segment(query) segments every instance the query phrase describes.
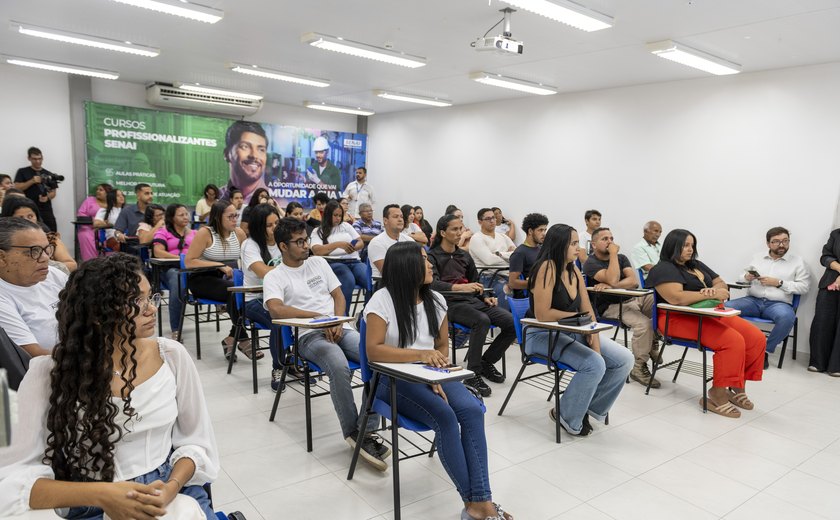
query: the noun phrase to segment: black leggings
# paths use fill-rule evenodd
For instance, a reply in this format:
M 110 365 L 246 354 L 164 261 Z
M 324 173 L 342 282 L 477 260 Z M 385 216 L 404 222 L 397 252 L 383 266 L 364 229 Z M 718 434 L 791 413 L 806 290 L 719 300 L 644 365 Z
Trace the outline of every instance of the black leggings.
M 243 327 L 237 334 L 236 325 L 239 321 L 240 316 L 237 308 L 233 303 L 227 288 L 233 286 L 233 281 L 223 278 L 220 271 L 203 273 L 192 274 L 188 278 L 188 287 L 193 296 L 197 298 L 213 300 L 221 302 L 226 302 L 228 312 L 231 318 L 232 322 L 229 336 L 235 337 L 237 341 L 249 338 Z

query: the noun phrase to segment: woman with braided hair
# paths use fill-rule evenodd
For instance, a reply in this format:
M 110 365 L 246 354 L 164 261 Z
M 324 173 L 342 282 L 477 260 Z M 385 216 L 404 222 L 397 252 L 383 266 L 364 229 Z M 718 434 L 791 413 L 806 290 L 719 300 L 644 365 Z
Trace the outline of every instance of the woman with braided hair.
M 57 310 L 59 341 L 51 356 L 34 357 L 18 392 L 20 416 L 13 433 L 11 446 L 0 451 L 0 511 L 14 514 L 30 509 L 55 509 L 62 517 L 71 518 L 154 519 L 179 509 L 178 518 L 189 517 L 180 512 L 183 506 L 201 517 L 214 518 L 207 494 L 201 486 L 218 475 L 219 461 L 213 431 L 196 368 L 183 346 L 172 340 L 153 337 L 160 295 L 152 293 L 137 258 L 124 254 L 90 259 L 72 274 L 61 293 Z

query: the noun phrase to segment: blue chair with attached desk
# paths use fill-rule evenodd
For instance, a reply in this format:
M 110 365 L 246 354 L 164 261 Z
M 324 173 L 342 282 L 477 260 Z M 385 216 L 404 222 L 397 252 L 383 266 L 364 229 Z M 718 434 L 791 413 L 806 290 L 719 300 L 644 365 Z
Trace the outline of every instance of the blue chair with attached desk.
M 182 301 L 177 340 L 181 343 L 181 339 L 183 332 L 183 328 L 187 304 L 192 305 L 194 310 L 194 316 L 196 335 L 196 353 L 197 359 L 201 360 L 200 324 L 209 322 L 209 311 L 207 320 L 201 321 L 199 313 L 199 306 L 204 305 L 221 306 L 226 305 L 230 302 L 206 299 L 193 296 L 189 290 L 187 280 L 188 282 L 189 273 L 185 264 L 185 253 L 180 254 L 180 267 L 182 271 L 179 277 L 179 289 L 183 292 L 184 297 Z M 217 312 L 216 321 L 217 332 L 219 329 L 219 318 Z M 236 356 L 234 347 L 230 353 L 230 357 Z
M 270 347 L 260 347 L 260 343 L 259 330 L 270 330 L 270 343 L 277 340 L 279 336 L 279 327 L 273 325 L 268 328 L 246 316 L 245 305 L 245 295 L 238 291 L 234 296 L 234 304 L 237 308 L 241 323 L 237 325 L 250 331 L 251 344 L 252 354 Z M 258 383 L 257 364 L 258 356 L 255 354 L 251 356 L 253 387 L 253 394 L 258 394 Z M 244 274 L 241 270 L 235 269 L 233 279 L 235 288 L 243 286 L 244 280 Z M 227 373 L 231 374 L 234 361 L 234 356 L 229 356 Z
M 538 354 L 527 354 L 525 348 L 526 337 L 521 323 L 530 305 L 528 298 L 516 298 L 508 297 L 508 301 L 513 318 L 518 341 L 520 346 L 522 361 L 522 366 L 515 379 L 497 415 L 502 415 L 518 384 L 523 381 L 536 388 L 549 391 L 548 402 L 555 396 L 555 410 L 559 405 L 559 400 L 564 390 L 559 386 L 567 372 L 571 374 L 566 383 L 573 377 L 575 371 L 573 367 Z M 523 377 L 523 374 L 527 366 L 541 365 L 546 367 L 547 371 Z M 556 427 L 556 442 L 561 443 L 560 433 L 561 426 L 559 421 L 555 421 Z M 547 375 L 553 375 L 553 383 L 547 383 L 543 377 Z M 527 382 L 534 379 L 534 382 Z
M 783 364 L 789 339 L 793 339 L 792 359 L 796 361 L 798 332 L 798 316 L 795 316 L 792 332 L 784 339 L 779 359 L 778 368 L 781 369 Z M 767 324 L 774 325 L 772 320 L 756 317 L 742 316 L 741 317 L 748 321 L 759 324 Z M 791 306 L 792 306 L 795 314 L 797 313 L 801 297 L 799 294 L 794 294 L 792 300 Z

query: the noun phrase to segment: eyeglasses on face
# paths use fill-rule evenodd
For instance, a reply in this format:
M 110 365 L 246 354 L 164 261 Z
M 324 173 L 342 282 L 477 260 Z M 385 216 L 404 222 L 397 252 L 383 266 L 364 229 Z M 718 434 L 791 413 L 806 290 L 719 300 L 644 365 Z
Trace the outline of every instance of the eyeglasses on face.
M 233 213 L 225 215 L 225 219 L 226 218 L 230 220 L 237 220 L 238 216 L 238 214 L 236 213 Z
M 287 241 L 287 244 L 293 244 L 297 246 L 299 248 L 303 248 L 308 245 L 311 241 L 311 240 L 308 236 L 307 238 L 303 238 L 295 240 L 291 240 Z
M 147 297 L 139 297 L 134 300 L 134 302 L 140 309 L 140 314 L 146 314 L 150 307 L 150 306 L 154 306 L 155 310 L 159 308 L 161 300 L 161 293 L 155 293 Z
M 496 219 L 496 217 L 494 216 L 490 216 L 480 219 L 483 221 L 488 221 L 486 222 L 495 221 Z
M 784 245 L 789 245 L 790 243 L 790 239 L 785 239 L 781 240 L 775 239 L 769 242 L 771 246 Z
M 9 247 L 20 249 L 27 249 L 29 252 L 29 256 L 34 260 L 39 260 L 44 253 L 48 258 L 52 258 L 52 256 L 55 252 L 56 246 L 52 244 L 45 246 L 11 246 Z

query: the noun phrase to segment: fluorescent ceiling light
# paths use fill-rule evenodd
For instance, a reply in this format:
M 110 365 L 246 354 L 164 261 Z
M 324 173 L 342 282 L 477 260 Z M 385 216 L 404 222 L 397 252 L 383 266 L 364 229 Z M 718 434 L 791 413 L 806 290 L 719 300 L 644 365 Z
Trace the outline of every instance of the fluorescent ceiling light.
M 114 1 L 125 4 L 148 9 L 207 23 L 215 23 L 221 20 L 224 15 L 223 11 L 206 6 L 189 2 L 186 0 L 114 0 Z
M 438 107 L 445 107 L 452 106 L 452 102 L 436 98 L 432 98 L 388 91 L 380 90 L 374 90 L 375 95 L 382 98 L 393 100 L 415 103 Z
M 316 87 L 327 87 L 331 84 L 329 80 L 313 78 L 264 68 L 253 65 L 248 65 L 233 63 L 228 66 L 233 71 L 244 74 L 294 83 Z
M 374 111 L 357 107 L 356 108 L 336 105 L 327 104 L 322 102 L 321 103 L 317 102 L 305 101 L 304 106 L 308 108 L 325 111 L 337 112 L 349 114 L 367 116 L 374 115 Z
M 259 101 L 263 99 L 264 95 L 244 92 L 234 91 L 213 87 L 206 86 L 196 83 L 185 83 L 177 82 L 173 84 L 175 87 L 183 90 L 205 94 L 239 98 L 247 100 Z
M 485 84 L 540 95 L 550 95 L 558 92 L 555 87 L 518 79 L 485 72 L 478 72 L 470 75 L 470 79 Z
M 131 43 L 82 34 L 14 22 L 12 22 L 12 28 L 16 30 L 21 34 L 43 38 L 66 43 L 82 45 L 107 50 L 132 54 L 148 57 L 157 57 L 160 53 L 159 49 Z
M 311 32 L 301 36 L 301 42 L 323 49 L 406 67 L 413 68 L 421 67 L 426 65 L 426 58 L 415 56 L 341 38 Z
M 73 65 L 52 62 L 18 57 L 4 56 L 3 60 L 10 64 L 51 71 L 88 76 L 104 79 L 116 80 L 119 77 L 119 73 L 110 71 L 81 67 Z
M 574 2 L 567 0 L 502 0 L 506 3 L 568 25 L 587 32 L 595 31 L 612 27 L 613 23 L 613 18 L 600 12 L 594 11 Z
M 723 59 L 687 46 L 671 40 L 666 40 L 653 43 L 648 43 L 647 47 L 650 52 L 660 57 L 716 75 L 726 75 L 739 73 L 741 70 L 741 66 Z

